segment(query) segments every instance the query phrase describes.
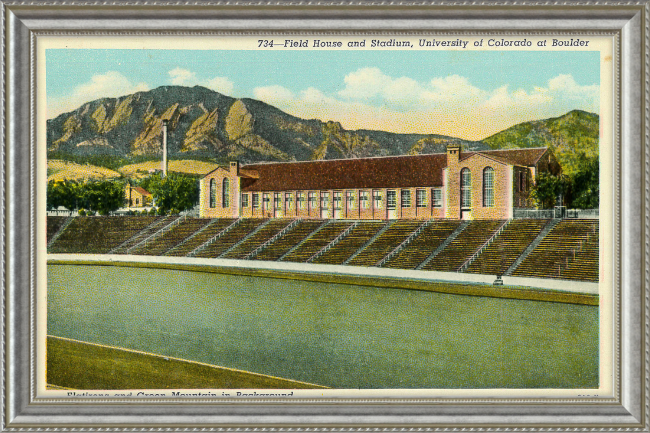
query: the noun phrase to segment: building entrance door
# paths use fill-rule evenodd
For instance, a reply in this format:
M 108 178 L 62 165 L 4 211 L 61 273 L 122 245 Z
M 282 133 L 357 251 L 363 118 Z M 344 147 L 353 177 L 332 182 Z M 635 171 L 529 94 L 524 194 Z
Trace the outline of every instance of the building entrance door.
M 395 190 L 387 190 L 387 219 L 397 219 L 397 196 Z
M 330 201 L 330 194 L 327 192 L 323 192 L 320 197 L 321 201 L 321 219 L 328 219 L 332 218 L 332 209 Z
M 339 191 L 335 191 L 333 194 L 333 218 L 335 219 L 339 219 L 341 218 L 342 210 L 342 193 Z

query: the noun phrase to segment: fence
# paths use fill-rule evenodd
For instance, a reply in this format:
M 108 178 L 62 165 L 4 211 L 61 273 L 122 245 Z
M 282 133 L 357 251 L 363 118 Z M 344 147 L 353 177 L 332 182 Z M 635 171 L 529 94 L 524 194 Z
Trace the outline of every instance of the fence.
M 588 219 L 599 219 L 599 209 L 567 209 L 561 206 L 558 206 L 553 209 L 514 209 L 513 214 L 513 218 L 522 219 L 528 218 L 535 219 L 556 219 L 565 218 Z

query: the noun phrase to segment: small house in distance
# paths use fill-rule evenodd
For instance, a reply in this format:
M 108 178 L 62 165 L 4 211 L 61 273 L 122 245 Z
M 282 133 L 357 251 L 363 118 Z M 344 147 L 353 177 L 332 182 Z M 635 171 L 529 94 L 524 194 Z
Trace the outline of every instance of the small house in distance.
M 251 164 L 242 166 L 237 162 L 231 162 L 228 168 L 220 167 L 201 178 L 200 217 L 290 218 L 341 219 L 423 219 L 438 218 L 461 219 L 512 219 L 514 208 L 531 208 L 530 188 L 538 172 L 560 173 L 560 166 L 549 148 L 538 148 L 464 152 L 457 146 L 448 146 L 446 153 L 410 156 L 399 156 L 301 162 Z
M 127 183 L 125 187 L 125 191 L 126 205 L 127 208 L 138 208 L 150 206 L 152 205 L 153 199 L 152 194 L 143 188 L 137 186 L 133 186 Z

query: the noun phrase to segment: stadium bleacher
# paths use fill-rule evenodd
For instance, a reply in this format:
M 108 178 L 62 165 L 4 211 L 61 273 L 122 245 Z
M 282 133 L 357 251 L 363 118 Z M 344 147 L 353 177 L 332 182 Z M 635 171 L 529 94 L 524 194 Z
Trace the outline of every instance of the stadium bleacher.
M 441 245 L 460 225 L 461 221 L 457 220 L 437 220 L 428 225 L 412 242 L 386 262 L 382 267 L 405 269 L 414 269 L 419 265 Z
M 598 220 L 578 219 L 574 220 L 565 219 L 555 226 L 542 241 L 522 262 L 513 272 L 514 276 L 546 278 L 587 279 L 591 281 L 598 281 L 598 233 L 599 225 Z M 590 264 L 593 268 L 594 272 L 581 272 L 581 268 Z
M 48 248 L 49 253 L 70 253 L 101 254 L 107 253 L 157 221 L 158 217 L 141 216 L 129 217 L 97 216 L 99 217 L 75 217 L 56 240 Z
M 128 254 L 132 248 L 136 246 L 175 220 L 178 217 L 170 216 L 164 217 L 153 217 L 155 220 L 138 232 L 134 233 L 134 235 L 118 246 L 109 252 L 115 254 Z M 146 217 L 138 217 L 141 218 L 148 218 Z
M 503 220 L 474 220 L 443 250 L 423 267 L 424 270 L 430 270 L 448 272 L 456 272 L 460 266 L 482 246 L 504 222 Z
M 312 233 L 325 222 L 321 220 L 301 220 L 294 228 L 279 239 L 251 259 L 258 260 L 264 260 L 275 261 L 291 250 L 296 245 Z
M 342 264 L 387 224 L 386 222 L 362 221 L 353 228 L 348 235 L 319 257 L 314 260 L 313 263 L 322 264 Z
M 517 259 L 534 240 L 543 228 L 548 224 L 549 220 L 537 219 L 520 219 L 516 220 L 512 220 L 500 234 L 496 238 L 478 257 L 464 272 L 472 273 L 502 275 Z
M 196 257 L 209 258 L 216 258 L 225 252 L 230 248 L 235 245 L 259 226 L 267 222 L 267 219 L 247 218 L 249 219 L 241 219 L 239 223 L 226 233 L 197 254 Z
M 355 223 L 348 221 L 334 221 L 331 222 L 320 230 L 295 250 L 282 259 L 284 261 L 301 262 L 305 262 L 320 250 L 331 242 L 346 229 Z
M 181 243 L 171 249 L 164 254 L 166 256 L 175 256 L 180 257 L 188 255 L 198 247 L 205 243 L 212 238 L 220 233 L 236 221 L 234 218 L 224 218 L 220 219 L 210 219 L 208 223 L 192 235 L 187 238 Z
M 46 230 L 47 238 L 47 244 L 49 244 L 52 239 L 62 226 L 69 217 L 65 216 L 48 216 L 47 219 Z
M 394 222 L 391 226 L 355 257 L 348 264 L 354 266 L 374 266 L 388 254 L 410 236 L 417 228 L 423 224 L 423 221 L 403 220 L 399 220 Z
M 290 219 L 272 219 L 263 227 L 247 239 L 240 243 L 233 249 L 223 256 L 223 258 L 236 259 L 242 259 L 249 255 L 255 249 L 279 233 L 289 225 L 294 220 Z
M 151 241 L 147 241 L 139 247 L 131 251 L 131 254 L 152 255 L 162 255 L 174 247 L 209 223 L 211 219 L 193 218 L 186 218 L 177 225 Z
M 313 263 L 341 265 L 374 266 L 412 235 L 425 222 L 411 220 L 383 221 L 260 219 L 207 219 L 171 216 L 119 216 L 67 217 L 49 216 L 47 222 L 48 253 L 167 255 L 172 256 L 221 257 L 235 259 L 249 258 L 259 260 L 306 262 L 347 230 L 347 234 L 329 249 L 313 259 Z M 464 272 L 501 276 L 507 269 L 514 276 L 599 281 L 599 220 L 563 219 L 554 226 L 548 220 L 512 219 L 486 248 L 472 261 Z M 463 230 L 459 230 L 463 220 L 436 220 L 430 222 L 400 250 L 383 263 L 383 267 L 399 269 L 418 269 L 455 272 L 503 225 L 504 221 L 476 220 L 467 223 Z M 541 239 L 539 245 L 515 268 L 525 250 Z M 251 257 L 251 253 L 270 239 L 274 240 Z M 458 234 L 453 240 L 449 237 L 455 230 Z M 538 235 L 551 229 L 543 238 Z M 288 227 L 281 237 L 275 237 Z

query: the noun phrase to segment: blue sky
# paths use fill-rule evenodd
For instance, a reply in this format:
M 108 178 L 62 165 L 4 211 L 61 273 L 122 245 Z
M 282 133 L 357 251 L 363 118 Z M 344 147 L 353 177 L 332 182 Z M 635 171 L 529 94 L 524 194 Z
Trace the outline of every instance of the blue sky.
M 470 139 L 479 139 L 518 122 L 560 115 L 574 108 L 599 113 L 600 53 L 580 51 L 569 52 L 531 51 L 348 51 L 326 50 L 284 51 L 239 50 L 235 51 L 161 50 L 49 49 L 46 53 L 46 76 L 48 118 L 76 108 L 83 103 L 102 97 L 115 97 L 164 85 L 202 85 L 230 96 L 260 99 L 299 117 L 339 121 L 348 129 L 368 128 L 402 132 L 438 133 Z

